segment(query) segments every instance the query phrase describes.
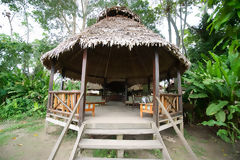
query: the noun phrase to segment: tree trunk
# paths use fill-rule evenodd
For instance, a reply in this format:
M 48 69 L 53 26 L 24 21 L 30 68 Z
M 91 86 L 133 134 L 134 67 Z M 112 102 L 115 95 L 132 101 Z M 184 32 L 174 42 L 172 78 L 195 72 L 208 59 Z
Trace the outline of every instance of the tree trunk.
M 170 17 L 170 13 L 167 13 L 168 29 L 169 37 L 169 42 L 172 42 L 172 35 L 171 26 Z
M 85 29 L 86 23 L 87 14 L 88 0 L 81 0 L 82 9 L 83 21 L 82 26 L 82 30 Z
M 180 37 L 178 29 L 176 24 L 170 15 L 170 21 L 173 26 L 174 29 L 176 34 L 176 44 L 179 48 L 180 44 Z

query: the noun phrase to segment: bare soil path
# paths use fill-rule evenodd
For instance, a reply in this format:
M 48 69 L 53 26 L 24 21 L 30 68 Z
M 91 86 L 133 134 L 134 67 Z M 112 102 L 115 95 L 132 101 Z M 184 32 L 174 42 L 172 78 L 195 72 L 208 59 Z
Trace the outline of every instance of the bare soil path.
M 15 122 L 12 121 L 8 122 L 0 122 L 0 160 L 46 160 L 48 157 L 61 131 L 61 127 L 51 126 L 50 129 L 50 134 L 45 134 L 44 127 L 44 120 L 25 120 L 27 121 Z M 199 160 L 240 160 L 240 145 L 233 146 L 224 142 L 217 137 L 208 129 L 204 127 L 198 126 L 188 126 L 184 128 L 186 131 L 185 136 L 188 141 L 199 158 Z M 172 128 L 167 130 L 162 132 L 161 133 L 168 149 L 173 160 L 191 160 L 190 156 L 182 146 L 180 141 Z M 70 131 L 65 138 L 56 158 L 58 160 L 64 160 L 68 159 L 76 137 L 76 133 L 74 131 Z M 157 158 L 159 153 L 155 151 L 131 151 L 127 152 L 127 156 L 134 157 Z M 93 152 L 87 152 L 88 155 Z

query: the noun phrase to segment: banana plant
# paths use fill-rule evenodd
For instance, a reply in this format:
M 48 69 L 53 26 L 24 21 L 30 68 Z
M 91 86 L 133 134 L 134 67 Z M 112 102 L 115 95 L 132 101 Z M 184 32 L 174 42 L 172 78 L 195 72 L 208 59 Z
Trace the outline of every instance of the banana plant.
M 218 130 L 217 135 L 227 142 L 234 142 L 238 139 L 240 139 L 240 131 L 239 126 L 240 120 L 239 115 L 240 117 L 240 87 L 239 83 L 240 77 L 240 62 L 239 53 L 228 52 L 228 56 L 218 56 L 210 51 L 213 60 L 205 60 L 205 64 L 199 63 L 197 67 L 187 72 L 184 76 L 185 86 L 187 89 L 185 93 L 189 100 L 189 101 L 194 102 L 198 109 L 199 114 L 203 114 L 207 117 L 208 121 L 201 122 L 204 125 L 213 126 L 217 126 Z

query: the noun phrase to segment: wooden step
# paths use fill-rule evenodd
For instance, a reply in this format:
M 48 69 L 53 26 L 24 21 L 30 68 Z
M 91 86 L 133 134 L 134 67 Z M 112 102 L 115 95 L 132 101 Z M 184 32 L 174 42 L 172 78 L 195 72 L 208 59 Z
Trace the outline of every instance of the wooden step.
M 82 149 L 119 149 L 132 150 L 147 149 L 151 150 L 152 149 L 162 149 L 162 144 L 157 140 L 118 140 L 100 139 L 82 139 L 79 144 L 79 147 Z
M 81 158 L 77 158 L 74 160 L 157 160 L 155 159 L 143 159 L 129 158 L 101 158 L 87 157 L 83 157 Z
M 86 126 L 87 129 L 151 129 L 151 123 L 87 123 Z
M 93 135 L 135 135 L 148 134 L 152 134 L 155 132 L 151 129 L 86 129 L 84 132 L 84 134 Z

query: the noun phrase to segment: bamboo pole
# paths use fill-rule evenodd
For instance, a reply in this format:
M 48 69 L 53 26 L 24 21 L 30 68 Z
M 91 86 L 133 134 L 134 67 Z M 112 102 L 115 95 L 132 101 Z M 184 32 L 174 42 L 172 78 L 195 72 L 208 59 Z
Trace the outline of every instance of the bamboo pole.
M 78 131 L 78 135 L 76 140 L 72 151 L 70 156 L 69 160 L 73 160 L 75 158 L 77 149 L 80 141 L 81 139 L 82 134 L 84 130 L 85 125 L 83 122 L 82 124 Z
M 194 160 L 198 160 L 198 159 L 194 153 L 186 140 L 181 132 L 178 128 L 170 115 L 163 105 L 158 97 L 155 97 L 157 100 L 161 108 L 172 124 L 175 131 L 179 137 L 181 141 L 185 147 L 188 152 L 189 152 L 193 159 Z
M 163 158 L 166 158 L 163 160 L 167 159 L 165 160 L 172 160 L 166 147 L 164 142 L 163 141 L 163 140 L 160 134 L 156 125 L 154 124 L 156 123 L 152 123 L 152 129 L 154 130 L 156 137 L 161 143 L 163 147 Z

